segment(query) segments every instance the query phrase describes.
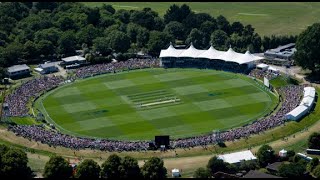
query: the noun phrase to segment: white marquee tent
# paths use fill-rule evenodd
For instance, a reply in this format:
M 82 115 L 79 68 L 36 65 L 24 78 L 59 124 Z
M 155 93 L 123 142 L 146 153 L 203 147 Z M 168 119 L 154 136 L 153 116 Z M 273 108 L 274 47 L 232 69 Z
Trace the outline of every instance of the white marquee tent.
M 287 114 L 286 115 L 286 119 L 291 120 L 295 120 L 295 121 L 299 119 L 308 112 L 308 107 L 303 105 L 300 105 Z
M 251 63 L 255 61 L 263 59 L 263 57 L 256 56 L 252 54 L 248 51 L 244 54 L 235 52 L 231 47 L 226 51 L 219 51 L 215 49 L 212 45 L 209 49 L 205 50 L 200 50 L 195 48 L 192 43 L 188 49 L 177 49 L 173 47 L 171 43 L 170 42 L 170 46 L 166 49 L 162 49 L 159 57 L 162 58 L 172 57 L 177 58 L 189 58 L 199 58 L 214 59 L 223 60 L 229 62 L 234 62 L 240 64 Z
M 257 159 L 252 153 L 250 150 L 245 150 L 247 151 L 242 151 L 228 154 L 220 155 L 219 154 L 218 159 L 222 159 L 225 162 L 227 162 L 231 164 L 239 163 L 244 160 L 246 161 L 255 160 Z
M 264 70 L 267 70 L 269 67 L 269 65 L 262 63 L 260 64 L 259 65 L 258 63 L 257 68 Z
M 309 97 L 307 96 L 311 97 L 315 97 L 315 88 L 313 87 L 305 87 L 304 90 L 304 97 Z
M 313 106 L 313 104 L 315 100 L 315 88 L 313 87 L 305 87 L 304 90 L 304 96 L 299 106 L 294 109 L 290 112 L 286 114 L 286 119 L 293 120 L 297 120 L 307 113 Z

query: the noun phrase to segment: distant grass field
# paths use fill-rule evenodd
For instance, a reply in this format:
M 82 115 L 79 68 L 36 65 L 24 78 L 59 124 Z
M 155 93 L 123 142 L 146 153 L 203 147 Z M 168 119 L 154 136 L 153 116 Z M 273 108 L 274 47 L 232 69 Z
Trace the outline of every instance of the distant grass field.
M 49 116 L 62 131 L 72 134 L 102 138 L 125 139 L 135 140 L 140 139 L 153 139 L 154 135 L 162 135 L 167 134 L 174 138 L 190 136 L 211 132 L 213 130 L 222 130 L 246 124 L 269 112 L 276 104 L 276 97 L 258 86 L 253 80 L 242 75 L 212 70 L 186 69 L 150 69 L 104 75 L 82 80 L 59 88 L 49 93 L 37 101 L 38 108 L 43 108 L 45 115 Z
M 147 6 L 159 13 L 159 15 L 163 16 L 168 8 L 174 3 L 181 5 L 184 3 L 190 6 L 192 10 L 197 13 L 201 13 L 203 12 L 208 13 L 215 17 L 222 15 L 232 22 L 239 21 L 244 24 L 251 24 L 261 36 L 268 35 L 296 35 L 300 33 L 308 26 L 316 22 L 319 22 L 320 12 L 320 2 L 83 2 L 86 5 L 91 7 L 100 6 L 104 3 L 113 5 L 114 9 L 140 10 Z

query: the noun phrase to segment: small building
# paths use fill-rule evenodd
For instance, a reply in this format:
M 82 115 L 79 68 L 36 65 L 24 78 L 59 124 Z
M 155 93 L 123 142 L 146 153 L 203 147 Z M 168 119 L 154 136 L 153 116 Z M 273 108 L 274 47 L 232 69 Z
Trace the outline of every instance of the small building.
M 237 175 L 239 173 L 235 174 L 232 174 L 219 171 L 213 174 L 214 179 L 215 178 L 237 178 L 242 177 Z
M 283 178 L 281 177 L 269 174 L 256 170 L 251 170 L 242 178 Z
M 286 157 L 287 155 L 287 151 L 283 149 L 281 151 L 280 150 L 278 155 L 281 157 Z
M 269 67 L 269 65 L 262 63 L 260 65 L 259 63 L 256 67 L 258 68 L 256 69 L 260 69 L 264 71 L 268 69 Z
M 39 64 L 37 68 L 34 68 L 36 71 L 42 74 L 47 74 L 55 72 L 58 72 L 59 70 L 55 62 L 47 62 L 43 64 Z
M 306 149 L 307 154 L 320 155 L 320 149 Z
M 7 75 L 11 78 L 15 78 L 19 77 L 26 76 L 30 75 L 30 67 L 29 67 L 25 64 L 21 64 L 23 65 L 16 65 L 12 66 L 7 69 Z
M 176 177 L 174 178 L 179 177 L 181 176 L 179 169 L 172 169 L 172 177 Z
M 63 58 L 62 59 L 63 62 L 60 64 L 65 65 L 73 65 L 77 64 L 81 65 L 79 64 L 84 64 L 86 63 L 86 59 L 84 57 L 78 56 L 72 56 Z
M 295 52 L 296 52 L 295 43 L 291 43 L 284 45 L 276 48 L 267 50 L 264 54 L 265 57 L 274 59 L 277 58 L 287 60 L 291 60 L 292 57 Z
M 285 118 L 288 120 L 292 120 L 297 121 L 306 114 L 308 113 L 308 107 L 304 105 L 300 105 L 294 109 L 290 112 L 285 115 Z
M 223 161 L 228 163 L 230 164 L 241 165 L 239 164 L 243 161 L 254 161 L 258 159 L 252 154 L 253 153 L 249 150 L 245 150 L 247 151 L 242 151 L 228 154 L 220 155 L 219 154 L 218 159 L 222 159 Z
M 278 172 L 279 168 L 282 163 L 283 162 L 275 162 L 273 163 L 268 165 L 266 168 L 270 173 L 275 174 Z
M 296 154 L 302 158 L 307 161 L 311 161 L 312 159 L 313 158 L 301 153 L 298 153 Z

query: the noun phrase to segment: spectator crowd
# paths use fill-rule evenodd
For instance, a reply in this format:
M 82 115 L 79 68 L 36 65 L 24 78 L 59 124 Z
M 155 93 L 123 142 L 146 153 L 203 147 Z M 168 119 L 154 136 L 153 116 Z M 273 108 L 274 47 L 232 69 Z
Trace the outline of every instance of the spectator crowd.
M 270 80 L 274 79 L 275 78 L 281 74 L 278 72 L 274 72 L 269 70 L 253 69 L 254 70 L 250 71 L 249 76 L 255 77 L 259 79 L 263 79 L 265 77 Z
M 42 77 L 30 80 L 26 82 L 25 82 L 5 98 L 5 102 L 7 105 L 3 115 L 8 116 L 18 116 L 20 117 L 24 116 L 28 116 L 29 113 L 28 104 L 32 99 L 36 97 L 40 94 L 45 91 L 47 91 L 60 85 L 61 82 L 63 82 L 63 78 L 60 76 L 54 76 L 50 77 L 48 76 L 44 76 Z
M 111 63 L 102 64 L 98 64 L 86 66 L 80 68 L 75 70 L 76 77 L 79 78 L 84 78 L 101 74 L 117 72 L 125 70 L 142 69 L 144 68 L 159 67 L 159 61 L 155 59 L 143 59 L 134 58 L 130 59 L 126 60 L 128 61 L 123 61 Z
M 278 111 L 273 114 L 269 114 L 259 120 L 247 125 L 222 132 L 217 133 L 213 132 L 209 134 L 205 135 L 188 138 L 183 138 L 171 140 L 170 144 L 172 148 L 188 148 L 198 146 L 204 146 L 222 141 L 233 141 L 241 138 L 245 138 L 253 134 L 257 134 L 274 127 L 280 126 L 285 123 L 285 115 L 299 105 L 303 91 L 303 86 L 297 86 L 291 85 L 277 89 L 282 98 L 282 104 Z M 18 136 L 24 137 L 28 139 L 48 144 L 52 146 L 61 146 L 77 150 L 86 148 L 95 149 L 106 151 L 144 151 L 148 149 L 149 145 L 149 141 L 120 141 L 105 139 L 98 140 L 93 138 L 79 137 L 60 133 L 60 132 L 54 129 L 46 130 L 43 125 L 9 125 L 8 129 L 13 132 Z M 50 77 L 45 76 L 41 78 L 31 80 L 23 84 L 19 87 L 11 94 L 6 99 L 9 110 L 7 115 L 12 116 L 24 116 L 28 114 L 28 110 L 27 105 L 31 98 L 40 94 L 41 92 L 49 90 L 66 81 L 61 77 L 56 76 Z M 92 65 L 76 69 L 75 72 L 77 78 L 84 78 L 92 75 L 115 72 L 125 70 L 153 67 L 159 67 L 159 62 L 154 59 L 129 59 L 128 61 L 124 61 L 113 63 Z

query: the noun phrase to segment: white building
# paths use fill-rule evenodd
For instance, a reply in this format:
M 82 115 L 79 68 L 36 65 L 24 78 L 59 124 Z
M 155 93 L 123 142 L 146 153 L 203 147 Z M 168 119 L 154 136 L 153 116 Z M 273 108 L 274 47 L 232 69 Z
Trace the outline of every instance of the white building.
M 23 65 L 15 65 L 7 68 L 7 75 L 11 78 L 13 78 L 21 76 L 30 75 L 30 67 L 29 67 L 25 64 L 21 64 Z
M 34 68 L 36 71 L 42 74 L 46 74 L 59 71 L 58 66 L 57 68 L 56 62 L 47 62 L 49 63 L 39 64 L 37 68 Z
M 286 157 L 287 155 L 287 151 L 283 149 L 281 151 L 280 150 L 278 155 L 281 157 Z
M 83 57 L 79 56 L 72 56 L 63 58 L 62 59 L 63 62 L 62 63 L 66 65 L 79 64 L 85 63 L 86 61 L 87 60 Z
M 231 164 L 235 164 L 239 165 L 241 161 L 248 161 L 257 160 L 257 159 L 252 153 L 250 150 L 245 150 L 247 151 L 242 151 L 228 154 L 220 155 L 219 154 L 218 159 L 224 160 L 223 161 Z
M 179 177 L 181 176 L 180 171 L 179 169 L 172 169 L 172 177 L 176 177 L 174 178 Z
M 312 109 L 315 99 L 315 88 L 313 87 L 305 87 L 304 89 L 304 93 L 303 98 L 299 106 L 294 109 L 288 113 L 287 113 L 285 117 L 289 120 L 293 120 L 297 121 L 298 120 L 305 115 Z

